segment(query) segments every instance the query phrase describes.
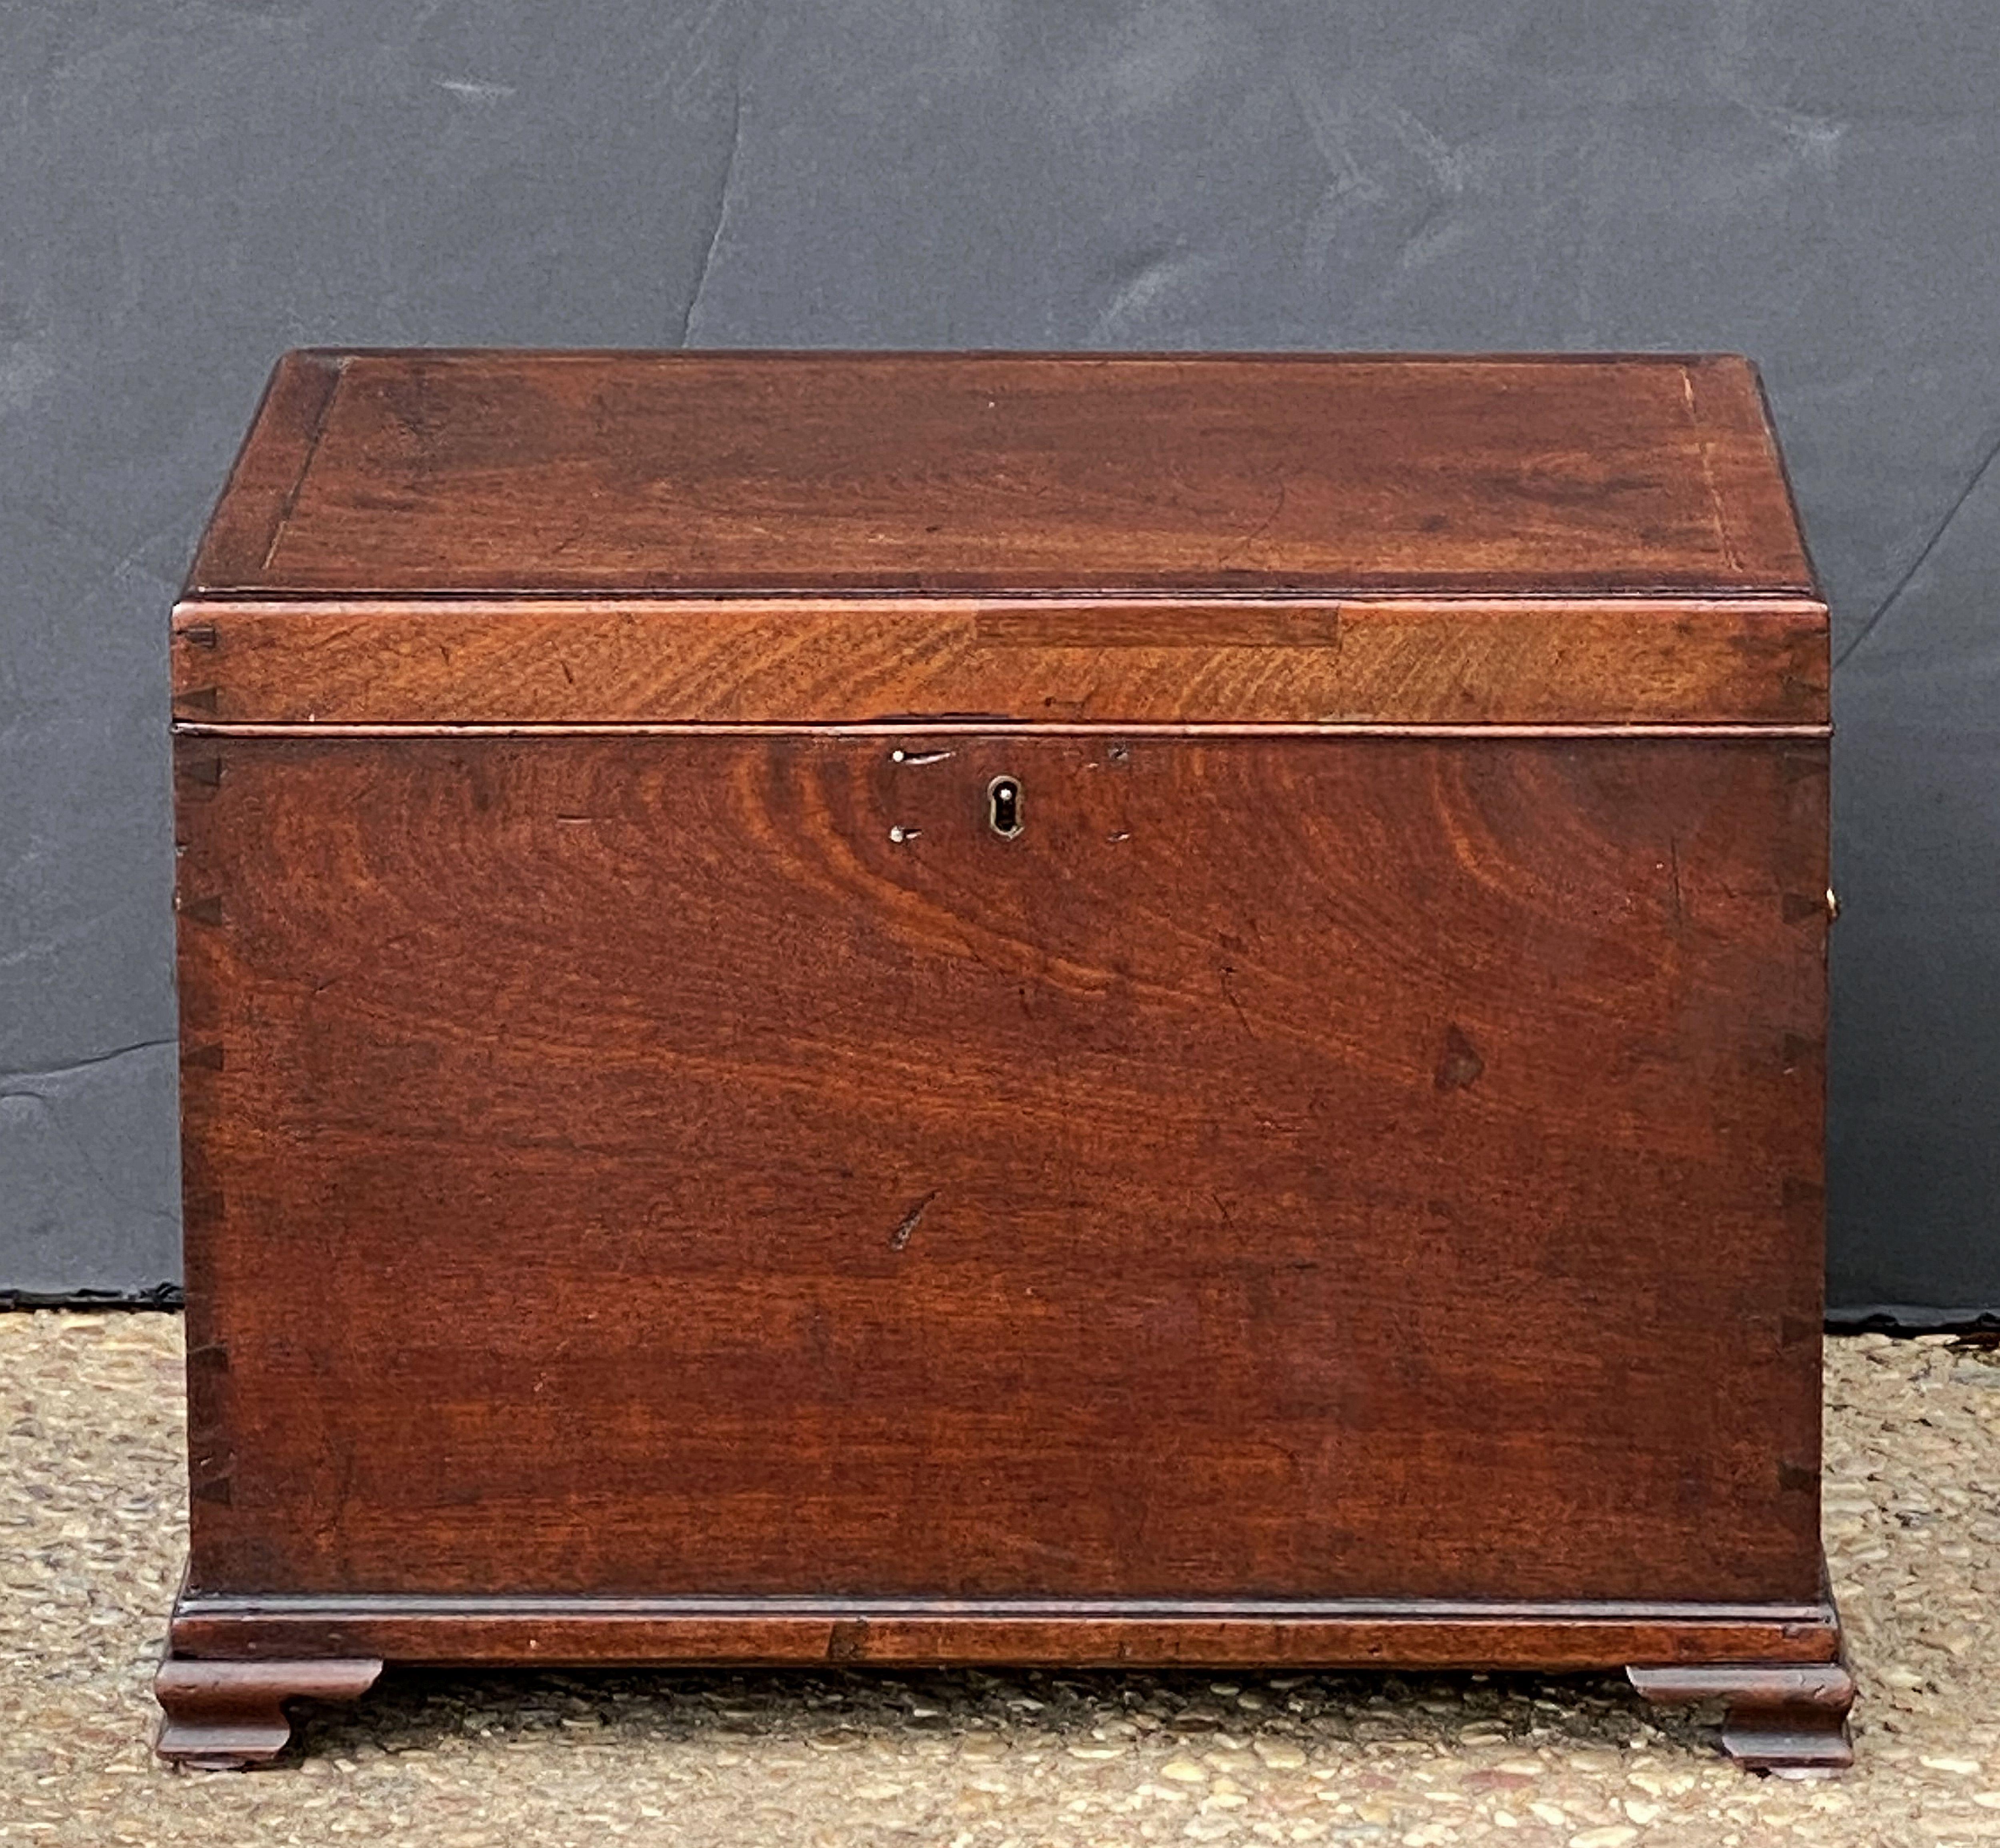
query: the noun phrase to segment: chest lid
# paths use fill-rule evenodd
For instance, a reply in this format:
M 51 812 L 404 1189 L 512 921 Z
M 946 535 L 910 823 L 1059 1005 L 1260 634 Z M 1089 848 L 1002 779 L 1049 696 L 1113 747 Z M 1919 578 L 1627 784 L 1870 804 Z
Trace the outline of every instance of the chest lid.
M 1825 717 L 1825 623 L 1752 368 L 1731 356 L 1535 357 L 495 352 L 295 353 L 280 363 L 202 544 L 176 617 L 176 717 L 191 724 L 823 724 L 922 717 L 1105 724 L 1817 724 Z

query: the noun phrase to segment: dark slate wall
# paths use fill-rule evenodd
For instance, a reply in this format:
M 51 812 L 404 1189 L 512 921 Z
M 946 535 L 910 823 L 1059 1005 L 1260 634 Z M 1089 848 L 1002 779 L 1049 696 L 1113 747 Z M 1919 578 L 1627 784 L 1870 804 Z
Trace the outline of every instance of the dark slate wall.
M 175 4 L 79 1 L 9 12 L 0 50 L 0 1290 L 133 1291 L 176 1274 L 164 696 L 166 606 L 270 361 L 293 343 L 1741 349 L 1764 365 L 1837 622 L 1837 874 L 1832 1256 L 1835 1305 L 1918 1316 L 2000 1307 L 2000 18 L 1985 0 L 1891 9 L 1863 0 L 1359 0 L 1338 6 L 1172 0 L 1144 5 L 943 0 L 740 4 Z

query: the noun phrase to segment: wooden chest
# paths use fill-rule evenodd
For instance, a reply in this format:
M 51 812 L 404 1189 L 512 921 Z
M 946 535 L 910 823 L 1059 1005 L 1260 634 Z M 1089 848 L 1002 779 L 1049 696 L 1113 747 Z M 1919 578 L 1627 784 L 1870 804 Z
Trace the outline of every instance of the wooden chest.
M 1818 1530 L 1828 631 L 1752 370 L 1740 360 L 304 353 L 279 366 L 173 618 L 193 1544 L 160 1684 L 170 1755 L 240 1763 L 278 1749 L 288 1695 L 359 1692 L 384 1662 L 1622 1666 L 1655 1698 L 1729 1697 L 1731 1749 L 1759 1765 L 1841 1763 L 1849 1697 Z

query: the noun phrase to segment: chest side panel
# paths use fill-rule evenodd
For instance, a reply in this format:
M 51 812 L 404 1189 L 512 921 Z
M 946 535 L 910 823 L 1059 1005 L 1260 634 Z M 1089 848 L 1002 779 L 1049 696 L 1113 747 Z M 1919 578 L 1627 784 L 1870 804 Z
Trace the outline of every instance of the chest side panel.
M 1825 751 L 1797 742 L 1215 739 L 903 735 L 179 741 L 195 1584 L 218 1590 L 1806 1599 L 1816 1594 Z M 1020 832 L 993 831 L 994 780 L 1019 783 Z

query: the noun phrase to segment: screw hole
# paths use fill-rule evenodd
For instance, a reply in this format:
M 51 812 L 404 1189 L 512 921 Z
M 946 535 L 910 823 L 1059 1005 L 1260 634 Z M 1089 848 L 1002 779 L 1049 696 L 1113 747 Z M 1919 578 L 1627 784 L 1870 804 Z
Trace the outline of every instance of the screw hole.
M 1003 838 L 1012 839 L 1023 832 L 1021 788 L 1016 779 L 1004 776 L 995 778 L 988 788 L 989 822 L 993 832 Z

